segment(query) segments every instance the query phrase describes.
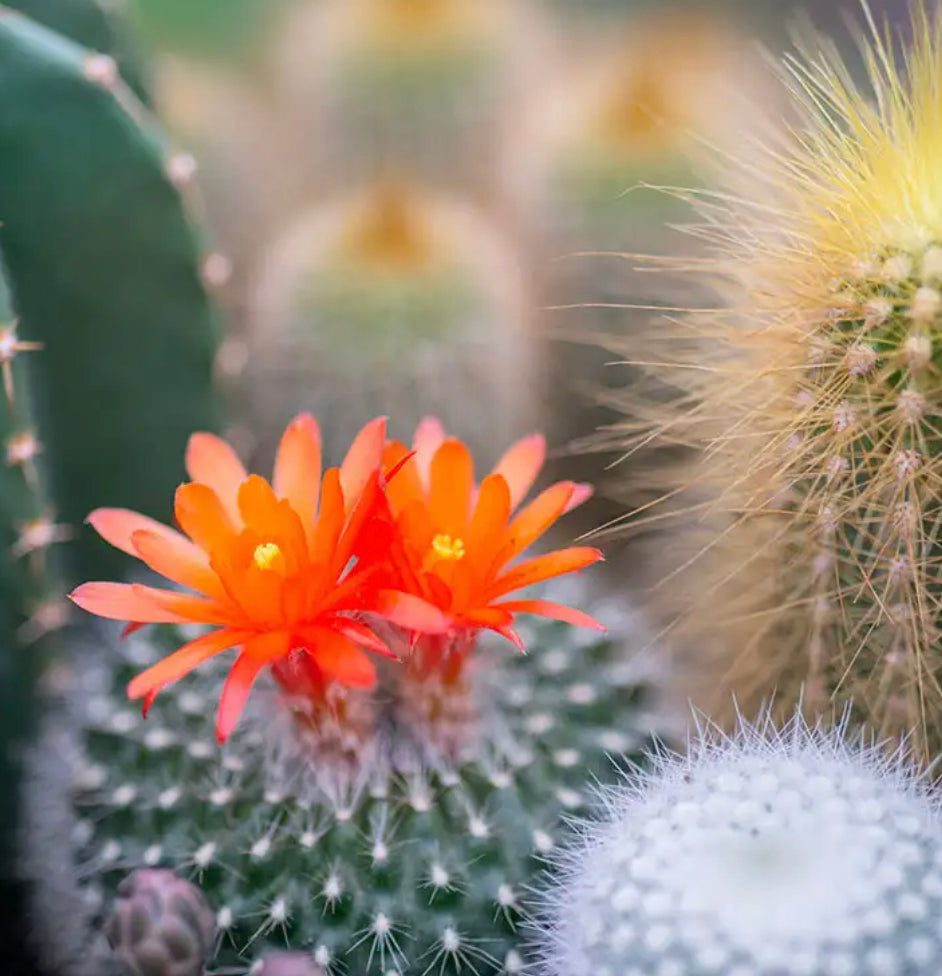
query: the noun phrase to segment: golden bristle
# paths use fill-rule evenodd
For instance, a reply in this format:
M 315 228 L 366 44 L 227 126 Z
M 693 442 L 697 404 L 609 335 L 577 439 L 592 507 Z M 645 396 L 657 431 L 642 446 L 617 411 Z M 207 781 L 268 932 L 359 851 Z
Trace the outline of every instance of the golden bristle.
M 698 197 L 714 257 L 693 271 L 727 283 L 730 307 L 684 315 L 663 331 L 644 368 L 678 392 L 670 402 L 632 402 L 636 423 L 628 450 L 648 444 L 676 445 L 686 453 L 665 476 L 663 498 L 638 515 L 639 523 L 678 525 L 671 573 L 657 589 L 672 607 L 669 628 L 692 654 L 704 680 L 699 697 L 732 716 L 733 704 L 749 713 L 774 695 L 784 715 L 801 699 L 807 711 L 823 715 L 852 701 L 857 716 L 883 735 L 908 736 L 926 763 L 942 749 L 942 299 L 938 291 L 942 237 L 942 18 L 933 19 L 916 13 L 914 46 L 902 62 L 893 59 L 890 40 L 872 24 L 866 51 L 872 97 L 858 89 L 833 49 L 787 61 L 791 90 L 803 121 L 760 161 L 730 174 L 739 191 Z

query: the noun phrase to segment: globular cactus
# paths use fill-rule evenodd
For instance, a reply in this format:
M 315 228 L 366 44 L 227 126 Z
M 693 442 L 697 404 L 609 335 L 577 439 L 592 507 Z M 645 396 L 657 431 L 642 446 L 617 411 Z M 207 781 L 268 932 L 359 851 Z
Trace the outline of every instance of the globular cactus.
M 107 637 L 75 663 L 73 684 L 33 756 L 26 817 L 38 825 L 26 840 L 42 933 L 70 976 L 109 957 L 93 928 L 126 872 L 139 867 L 170 867 L 199 884 L 213 905 L 222 937 L 215 965 L 238 965 L 277 947 L 310 953 L 323 970 L 419 974 L 429 969 L 522 972 L 519 926 L 526 885 L 559 836 L 561 815 L 585 804 L 587 782 L 614 769 L 609 756 L 633 750 L 645 736 L 640 679 L 617 645 L 636 636 L 637 621 L 618 606 L 599 606 L 617 639 L 600 639 L 598 621 L 544 593 L 519 600 L 514 591 L 597 562 L 598 551 L 577 546 L 515 561 L 560 515 L 586 498 L 585 486 L 556 483 L 517 511 L 543 460 L 542 438 L 524 438 L 477 487 L 467 448 L 430 420 L 417 432 L 414 452 L 385 439 L 381 420 L 366 425 L 339 468 L 325 471 L 319 500 L 320 440 L 312 417 L 298 417 L 281 439 L 273 484 L 246 474 L 223 441 L 200 434 L 189 444 L 187 467 L 207 479 L 178 489 L 175 510 L 187 537 L 125 510 L 99 510 L 89 517 L 104 537 L 204 595 L 162 590 L 139 584 L 86 583 L 71 595 L 86 610 L 139 625 L 149 621 L 211 622 L 167 658 L 157 641 L 132 634 L 117 651 Z M 217 698 L 219 751 L 207 733 L 206 705 Z M 220 689 L 219 654 L 235 644 L 240 650 Z M 126 696 L 145 699 L 146 724 L 125 705 Z M 58 925 L 61 914 L 86 920 L 81 930 Z M 479 639 L 483 628 L 507 638 L 498 647 Z M 586 640 L 570 635 L 566 623 L 597 631 Z M 531 629 L 517 619 L 522 613 L 549 618 Z
M 744 722 L 730 737 L 701 727 L 684 756 L 658 751 L 648 769 L 631 774 L 622 786 L 602 792 L 602 815 L 581 825 L 581 837 L 556 857 L 556 872 L 545 883 L 536 937 L 541 962 L 533 970 L 545 976 L 713 976 L 929 976 L 937 971 L 942 945 L 938 921 L 942 906 L 942 807 L 903 751 L 888 756 L 881 744 L 842 739 L 846 723 L 832 730 L 809 726 L 798 716 L 778 730 L 766 717 L 755 726 Z
M 313 955 L 309 953 L 275 952 L 268 954 L 260 959 L 258 964 L 252 968 L 252 976 L 324 976 L 324 971 L 315 961 Z
M 434 964 L 434 970 L 523 973 L 526 955 L 522 922 L 528 886 L 564 833 L 560 818 L 587 807 L 590 777 L 611 777 L 611 755 L 640 749 L 652 722 L 634 673 L 610 641 L 580 639 L 558 623 L 521 629 L 530 653 L 508 659 L 506 648 L 480 648 L 471 696 L 443 696 L 445 706 L 463 710 L 437 723 L 443 745 L 461 734 L 461 757 L 430 760 L 428 748 L 402 727 L 404 702 L 393 678 L 385 675 L 382 695 L 392 700 L 379 710 L 360 694 L 339 697 L 333 715 L 318 727 L 304 710 L 288 711 L 273 687 L 260 688 L 240 728 L 221 751 L 207 738 L 206 705 L 219 696 L 220 669 L 195 674 L 158 698 L 145 723 L 124 702 L 128 679 L 164 651 L 139 637 L 127 640 L 118 663 L 100 656 L 86 660 L 73 691 L 84 699 L 66 728 L 79 747 L 71 773 L 73 793 L 58 800 L 69 808 L 57 844 L 37 833 L 32 858 L 39 903 L 64 870 L 78 877 L 72 895 L 92 926 L 99 925 L 122 878 L 137 866 L 167 866 L 198 884 L 215 909 L 221 937 L 215 965 L 249 965 L 267 951 L 288 947 L 309 952 L 324 971 L 419 974 Z M 31 760 L 38 783 L 27 811 L 49 805 L 68 782 L 56 753 L 62 742 L 52 738 Z M 76 956 L 74 972 L 86 972 L 79 934 L 61 930 L 53 918 L 43 920 L 46 937 L 79 941 L 57 947 L 60 958 Z M 616 639 L 643 640 L 630 619 L 606 614 Z M 66 854 L 58 869 L 49 862 Z
M 214 949 L 216 926 L 214 913 L 197 887 L 165 869 L 141 869 L 126 877 L 118 887 L 116 901 L 106 926 L 107 938 L 116 957 L 131 976 L 202 976 Z
M 212 280 L 220 272 L 220 258 L 205 259 L 179 193 L 193 175 L 193 159 L 174 152 L 120 76 L 111 57 L 85 49 L 22 16 L 3 9 L 0 13 L 0 248 L 6 268 L 22 339 L 44 343 L 43 355 L 35 359 L 32 389 L 48 475 L 61 520 L 79 525 L 96 501 L 130 504 L 156 512 L 176 480 L 182 444 L 194 426 L 215 426 L 216 404 L 210 388 L 215 338 L 214 316 L 199 268 Z M 72 553 L 86 575 L 104 554 L 82 534 Z
M 657 376 L 676 390 L 670 407 L 639 408 L 641 432 L 631 444 L 653 441 L 702 449 L 666 477 L 665 503 L 642 516 L 668 526 L 678 513 L 682 523 L 672 540 L 683 549 L 665 586 L 679 645 L 690 650 L 703 683 L 697 693 L 707 709 L 718 686 L 725 702 L 731 687 L 747 713 L 775 690 L 780 707 L 790 710 L 800 695 L 807 711 L 820 714 L 850 699 L 881 736 L 911 735 L 923 761 L 934 759 L 942 745 L 942 662 L 939 638 L 942 621 L 939 417 L 942 406 L 942 299 L 938 290 L 942 271 L 942 189 L 934 164 L 942 99 L 936 81 L 942 65 L 942 21 L 916 11 L 914 47 L 897 63 L 876 28 L 866 53 L 873 98 L 856 88 L 834 53 L 790 62 L 793 93 L 804 120 L 784 142 L 745 174 L 747 192 L 703 200 L 715 252 L 707 271 L 731 284 L 730 309 L 693 314 L 644 358 L 667 365 Z M 661 536 L 656 543 L 662 554 L 672 543 Z
M 245 420 L 263 435 L 263 464 L 270 459 L 279 430 L 298 408 L 330 419 L 325 429 L 328 457 L 336 458 L 367 418 L 383 413 L 405 434 L 426 414 L 438 413 L 454 431 L 495 461 L 494 435 L 523 434 L 531 427 L 540 383 L 539 352 L 529 330 L 526 280 L 518 258 L 500 233 L 465 202 L 431 194 L 400 180 L 389 179 L 335 203 L 317 207 L 290 227 L 270 249 L 251 288 L 245 370 L 235 381 L 235 400 L 244 404 Z

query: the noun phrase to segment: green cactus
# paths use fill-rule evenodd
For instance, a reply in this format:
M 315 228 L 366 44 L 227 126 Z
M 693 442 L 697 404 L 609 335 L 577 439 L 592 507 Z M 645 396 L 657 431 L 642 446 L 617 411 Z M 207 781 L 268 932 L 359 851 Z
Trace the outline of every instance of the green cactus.
M 122 659 L 86 664 L 81 695 L 73 695 L 66 739 L 74 743 L 72 852 L 84 887 L 75 901 L 105 914 L 122 877 L 136 867 L 169 867 L 199 883 L 215 908 L 221 937 L 216 966 L 246 965 L 272 948 L 306 950 L 328 972 L 420 974 L 427 971 L 520 972 L 523 966 L 521 921 L 527 885 L 562 832 L 561 816 L 587 805 L 590 778 L 615 775 L 610 755 L 633 752 L 645 739 L 643 688 L 615 644 L 637 638 L 637 623 L 618 605 L 599 615 L 616 628 L 610 641 L 546 621 L 523 631 L 530 652 L 524 657 L 503 646 L 481 649 L 473 699 L 448 696 L 446 719 L 404 715 L 412 706 L 388 680 L 376 736 L 358 730 L 358 708 L 370 709 L 366 702 L 350 695 L 336 702 L 347 718 L 312 727 L 310 714 L 292 712 L 272 694 L 259 696 L 236 735 L 221 751 L 207 736 L 206 703 L 217 694 L 221 672 L 211 667 L 190 676 L 160 696 L 145 722 L 123 701 L 127 679 L 164 650 L 137 636 L 122 644 Z M 61 857 L 66 843 L 38 842 L 37 881 L 46 880 L 45 859 Z M 33 764 L 39 771 L 61 761 L 60 749 L 51 748 Z M 443 735 L 437 749 L 428 750 L 430 722 Z M 60 771 L 33 800 L 50 803 L 49 783 Z
M 23 876 L 22 830 L 21 791 L 32 770 L 25 755 L 43 709 L 64 675 L 60 652 L 74 637 L 61 629 L 71 620 L 64 594 L 69 575 L 105 572 L 99 549 L 86 550 L 80 534 L 90 495 L 108 491 L 115 505 L 157 506 L 153 479 L 164 467 L 151 469 L 147 456 L 162 457 L 167 443 L 177 459 L 181 440 L 196 426 L 212 426 L 214 412 L 209 380 L 213 342 L 210 308 L 198 277 L 196 244 L 173 183 L 185 180 L 191 167 L 185 157 L 172 158 L 143 107 L 118 74 L 141 91 L 141 76 L 119 42 L 118 28 L 94 3 L 20 3 L 23 13 L 0 6 L 0 369 L 0 436 L 5 456 L 0 463 L 0 783 L 5 796 L 0 823 L 4 907 L 3 940 L 11 955 L 27 927 L 19 917 L 19 891 L 6 888 L 6 879 Z M 51 30 L 52 25 L 92 46 L 87 50 Z
M 140 49 L 120 2 L 113 0 L 6 0 L 5 6 L 27 16 L 34 21 L 90 50 L 113 57 L 117 63 L 120 75 L 140 99 L 148 101 L 148 65 L 143 63 Z
M 38 461 L 41 446 L 30 413 L 26 360 L 35 346 L 18 338 L 9 293 L 0 267 L 0 368 L 3 374 L 0 398 L 0 433 L 4 454 L 0 475 L 0 671 L 0 787 L 6 796 L 15 795 L 20 763 L 20 752 L 32 733 L 37 711 L 32 690 L 48 657 L 48 643 L 40 639 L 63 625 L 67 617 L 63 588 L 58 580 L 50 544 L 68 537 L 62 526 L 57 527 L 41 482 Z M 0 868 L 3 878 L 10 878 L 9 864 L 15 853 L 14 833 L 17 811 L 14 803 L 4 803 L 0 812 Z
M 59 518 L 77 525 L 97 503 L 131 506 L 158 516 L 177 477 L 183 443 L 194 427 L 214 427 L 216 410 L 210 383 L 214 342 L 213 314 L 199 273 L 200 251 L 177 188 L 191 177 L 192 161 L 173 152 L 118 74 L 111 58 L 88 51 L 25 18 L 0 7 L 0 244 L 24 339 L 43 342 L 46 350 L 35 366 L 35 403 Z M 75 559 L 84 576 L 100 576 L 116 563 L 83 536 L 74 547 Z

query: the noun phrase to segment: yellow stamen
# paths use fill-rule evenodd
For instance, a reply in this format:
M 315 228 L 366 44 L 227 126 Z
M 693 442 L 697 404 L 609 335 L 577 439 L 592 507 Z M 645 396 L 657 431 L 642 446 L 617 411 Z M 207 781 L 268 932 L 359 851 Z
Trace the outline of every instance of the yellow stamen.
M 253 557 L 256 567 L 262 570 L 271 570 L 282 555 L 280 548 L 277 544 L 269 542 L 258 545 L 254 551 Z
M 432 552 L 440 559 L 455 561 L 462 559 L 465 555 L 465 546 L 463 540 L 459 538 L 453 538 L 449 535 L 445 534 L 440 534 L 435 536 L 432 542 Z

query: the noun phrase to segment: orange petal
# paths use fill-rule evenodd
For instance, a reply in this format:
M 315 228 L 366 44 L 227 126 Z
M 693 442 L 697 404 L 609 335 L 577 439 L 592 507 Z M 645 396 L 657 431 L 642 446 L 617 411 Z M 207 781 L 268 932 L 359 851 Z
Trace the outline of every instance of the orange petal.
M 108 619 L 141 623 L 175 623 L 188 622 L 190 618 L 156 603 L 151 595 L 157 591 L 139 585 L 107 582 L 90 582 L 80 586 L 70 594 L 70 599 L 84 610 Z
M 256 678 L 267 662 L 243 652 L 236 660 L 227 677 L 222 690 L 217 714 L 216 731 L 217 740 L 221 745 L 229 737 L 243 711 Z
M 171 537 L 145 530 L 139 530 L 133 533 L 132 542 L 139 556 L 150 569 L 173 581 L 216 599 L 225 599 L 226 595 L 217 575 L 211 570 L 204 552 L 183 536 L 176 533 Z
M 461 614 L 460 623 L 479 627 L 498 628 L 507 628 L 513 623 L 513 614 L 501 604 L 489 607 L 483 607 Z
M 146 698 L 151 700 L 158 691 L 184 676 L 206 660 L 227 649 L 243 642 L 252 635 L 247 632 L 224 628 L 205 634 L 186 644 L 170 655 L 132 679 L 128 686 L 127 692 L 129 699 Z
M 238 498 L 239 509 L 246 527 L 254 531 L 263 540 L 277 543 L 286 561 L 287 573 L 291 576 L 308 565 L 308 544 L 300 518 L 287 501 L 279 501 L 272 488 L 265 479 L 257 475 L 251 475 L 240 486 Z
M 189 476 L 192 481 L 206 485 L 215 491 L 231 519 L 238 525 L 237 497 L 239 486 L 247 476 L 244 466 L 231 446 L 216 435 L 208 433 L 195 433 L 189 439 L 186 450 L 185 465 Z
M 131 584 L 135 592 L 143 594 L 156 606 L 169 612 L 177 614 L 179 619 L 183 621 L 224 626 L 239 622 L 239 610 L 231 605 L 207 597 L 152 588 L 139 584 Z
M 502 595 L 547 579 L 585 568 L 603 558 L 599 550 L 588 547 L 572 547 L 532 558 L 519 564 L 493 582 L 487 593 L 488 602 Z
M 306 631 L 305 635 L 308 640 L 307 650 L 318 666 L 328 678 L 332 679 L 345 686 L 366 689 L 374 687 L 376 683 L 376 671 L 367 654 L 362 650 L 348 637 L 338 632 L 327 628 L 315 627 Z
M 417 468 L 423 487 L 427 492 L 429 484 L 429 475 L 432 458 L 445 439 L 446 435 L 440 420 L 435 417 L 426 417 L 419 423 L 414 436 L 413 445 L 416 455 Z
M 537 599 L 506 601 L 495 604 L 493 606 L 515 613 L 530 613 L 561 621 L 577 626 L 585 627 L 603 632 L 608 630 L 603 624 L 581 611 L 554 602 Z
M 591 484 L 585 483 L 576 483 L 573 493 L 565 509 L 565 514 L 573 510 L 584 503 L 591 498 L 594 493 L 594 488 Z
M 560 482 L 547 488 L 514 517 L 507 529 L 510 545 L 504 559 L 508 561 L 523 551 L 546 532 L 552 525 L 566 510 L 577 487 L 574 482 Z
M 215 550 L 222 550 L 226 548 L 236 533 L 235 525 L 216 492 L 209 486 L 195 482 L 179 486 L 175 495 L 175 516 L 182 529 L 199 548 L 210 554 Z
M 390 649 L 385 642 L 381 639 L 368 627 L 360 622 L 347 618 L 341 618 L 336 623 L 337 628 L 346 636 L 361 646 L 381 655 L 395 659 L 396 655 Z
M 436 607 L 419 597 L 397 591 L 387 590 L 378 594 L 375 609 L 377 613 L 403 629 L 424 633 L 443 633 L 452 626 L 452 619 Z
M 135 557 L 140 557 L 132 542 L 132 537 L 135 532 L 143 530 L 184 542 L 188 541 L 179 533 L 170 527 L 131 510 L 116 508 L 100 508 L 92 512 L 86 520 L 107 542 L 124 552 Z
M 270 663 L 286 656 L 290 652 L 292 642 L 290 632 L 279 630 L 257 634 L 244 645 L 244 653 L 265 663 Z
M 525 653 L 525 647 L 519 634 L 510 627 L 490 627 L 490 629 L 512 642 L 519 652 Z
M 457 439 L 447 439 L 437 450 L 431 461 L 429 473 L 429 508 L 435 533 L 446 533 L 457 538 L 463 538 L 467 531 L 474 480 L 473 460 L 467 446 Z
M 413 453 L 400 442 L 392 441 L 387 444 L 384 451 L 383 462 L 384 477 L 388 479 L 385 486 L 385 493 L 394 514 L 398 514 L 408 505 L 416 501 L 425 501 L 425 491 L 418 469 Z M 395 473 L 391 478 L 389 472 L 398 467 Z
M 328 574 L 336 579 L 340 578 L 355 552 L 362 551 L 361 540 L 364 531 L 374 518 L 382 504 L 384 505 L 379 472 L 374 472 L 366 482 L 359 496 L 354 500 L 352 511 L 348 504 L 348 517 L 328 567 Z
M 379 470 L 382 463 L 386 434 L 386 417 L 379 417 L 367 424 L 357 435 L 340 467 L 340 478 L 344 501 L 348 512 L 361 492 L 369 477 Z
M 494 469 L 493 473 L 502 475 L 507 481 L 511 496 L 511 510 L 515 509 L 527 494 L 535 481 L 545 461 L 546 449 L 545 438 L 539 434 L 534 434 L 518 441 L 505 452 Z
M 311 562 L 326 566 L 330 565 L 345 521 L 344 506 L 344 498 L 339 468 L 331 468 L 325 472 L 322 488 L 320 509 L 310 550 Z
M 508 484 L 502 474 L 487 475 L 481 484 L 466 539 L 467 558 L 471 561 L 475 575 L 479 577 L 492 563 L 494 553 L 504 535 L 511 510 L 511 497 Z
M 321 433 L 316 421 L 312 415 L 305 413 L 295 418 L 283 433 L 277 453 L 272 482 L 274 491 L 278 498 L 287 500 L 300 519 L 309 544 L 313 537 L 322 473 Z

